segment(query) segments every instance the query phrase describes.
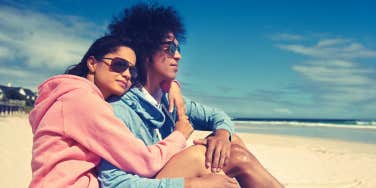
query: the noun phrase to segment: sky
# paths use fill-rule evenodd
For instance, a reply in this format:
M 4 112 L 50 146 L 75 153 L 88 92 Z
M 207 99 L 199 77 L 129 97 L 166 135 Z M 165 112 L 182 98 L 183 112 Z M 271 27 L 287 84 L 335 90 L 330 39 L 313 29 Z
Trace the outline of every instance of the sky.
M 334 0 L 330 1 L 243 1 L 239 0 L 227 1 L 209 0 L 205 1 L 193 0 L 180 1 L 162 0 L 160 4 L 173 6 L 181 15 L 187 31 L 187 40 L 181 45 L 183 58 L 179 63 L 178 79 L 181 85 L 184 95 L 201 103 L 222 109 L 233 117 L 274 118 L 321 118 L 376 119 L 376 14 L 374 1 L 339 1 Z M 78 63 L 92 42 L 103 35 L 107 30 L 107 25 L 126 8 L 141 1 L 131 0 L 84 1 L 68 0 L 43 1 L 39 0 L 0 0 L 0 84 L 25 87 L 36 91 L 39 84 L 51 76 L 63 73 L 67 66 Z

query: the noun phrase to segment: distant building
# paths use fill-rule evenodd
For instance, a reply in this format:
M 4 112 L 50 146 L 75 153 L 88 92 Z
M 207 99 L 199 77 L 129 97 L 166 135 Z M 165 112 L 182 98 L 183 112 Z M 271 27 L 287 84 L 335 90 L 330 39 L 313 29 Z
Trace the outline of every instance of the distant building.
M 2 89 L 0 87 L 0 101 L 3 101 L 5 99 L 5 95 Z
M 13 103 L 22 104 L 22 103 L 27 106 L 33 106 L 36 99 L 36 94 L 32 91 L 29 89 L 24 88 L 20 87 L 10 87 L 2 85 L 0 85 L 0 91 L 1 89 L 0 96 L 0 101 L 4 102 Z

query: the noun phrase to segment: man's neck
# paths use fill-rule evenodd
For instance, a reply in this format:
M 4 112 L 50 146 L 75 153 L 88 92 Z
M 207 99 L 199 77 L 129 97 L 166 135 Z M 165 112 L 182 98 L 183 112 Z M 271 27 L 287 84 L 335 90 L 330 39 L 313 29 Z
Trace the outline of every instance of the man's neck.
M 150 95 L 154 96 L 159 92 L 160 88 L 160 84 L 161 82 L 152 81 L 148 80 L 143 86 L 149 93 Z
M 161 86 L 160 86 L 162 81 L 161 81 L 158 79 L 148 79 L 143 86 L 144 90 L 146 90 L 146 91 L 150 97 L 155 98 L 153 99 L 155 100 L 151 99 L 152 104 L 154 100 L 157 103 L 154 105 L 159 105 L 161 100 L 162 94 L 161 90 Z
M 163 80 L 158 76 L 153 74 L 153 71 L 147 71 L 147 77 L 146 81 L 143 85 L 144 88 L 148 91 L 150 95 L 155 96 L 159 90 L 160 88 L 160 84 L 161 84 Z

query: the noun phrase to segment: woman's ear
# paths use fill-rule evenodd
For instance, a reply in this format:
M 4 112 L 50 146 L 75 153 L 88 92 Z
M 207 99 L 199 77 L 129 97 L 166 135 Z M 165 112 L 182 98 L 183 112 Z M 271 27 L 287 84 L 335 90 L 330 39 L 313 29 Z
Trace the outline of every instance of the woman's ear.
M 96 59 L 92 56 L 90 56 L 87 60 L 87 66 L 89 70 L 89 74 L 92 73 L 94 73 L 96 70 L 97 64 Z

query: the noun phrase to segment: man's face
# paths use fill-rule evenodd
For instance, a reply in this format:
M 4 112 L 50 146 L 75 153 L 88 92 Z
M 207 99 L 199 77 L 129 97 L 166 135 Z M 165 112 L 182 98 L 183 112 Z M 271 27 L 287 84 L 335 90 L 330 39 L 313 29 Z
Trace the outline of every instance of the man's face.
M 149 73 L 150 79 L 159 79 L 162 81 L 170 80 L 174 80 L 178 71 L 178 64 L 181 58 L 182 58 L 180 53 L 178 49 L 178 42 L 175 37 L 173 33 L 168 33 L 167 37 L 161 42 L 164 43 L 160 46 L 160 50 L 155 53 L 153 57 L 152 62 L 150 66 Z

